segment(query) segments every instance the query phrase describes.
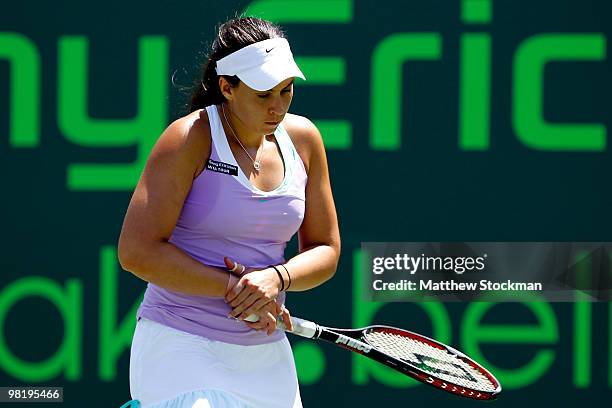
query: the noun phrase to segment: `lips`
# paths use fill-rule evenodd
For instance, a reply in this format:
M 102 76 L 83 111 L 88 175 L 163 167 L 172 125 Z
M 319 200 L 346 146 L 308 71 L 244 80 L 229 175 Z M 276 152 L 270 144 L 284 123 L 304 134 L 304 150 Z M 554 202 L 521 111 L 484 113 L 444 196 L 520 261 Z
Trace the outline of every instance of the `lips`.
M 281 122 L 278 121 L 276 122 L 264 122 L 268 125 L 276 126 L 277 125 Z

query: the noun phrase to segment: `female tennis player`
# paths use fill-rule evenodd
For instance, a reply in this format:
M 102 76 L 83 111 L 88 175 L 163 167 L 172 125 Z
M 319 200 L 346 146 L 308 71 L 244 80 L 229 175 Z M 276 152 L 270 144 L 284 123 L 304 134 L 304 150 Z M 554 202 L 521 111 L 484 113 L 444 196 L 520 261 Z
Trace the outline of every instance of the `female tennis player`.
M 308 119 L 289 113 L 295 77 L 304 78 L 279 27 L 257 18 L 237 18 L 222 24 L 191 99 L 190 113 L 171 124 L 160 137 L 152 151 L 127 210 L 119 242 L 119 259 L 122 267 L 148 282 L 132 343 L 130 366 L 130 394 L 145 407 L 250 407 L 302 407 L 291 349 L 283 330 L 275 329 L 278 315 L 290 327 L 289 313 L 284 307 L 285 291 L 304 291 L 326 282 L 335 273 L 340 251 L 340 237 L 321 134 Z M 297 231 L 299 239 L 299 254 L 288 260 L 283 257 L 286 244 Z M 254 323 L 243 320 L 252 314 L 260 320 Z

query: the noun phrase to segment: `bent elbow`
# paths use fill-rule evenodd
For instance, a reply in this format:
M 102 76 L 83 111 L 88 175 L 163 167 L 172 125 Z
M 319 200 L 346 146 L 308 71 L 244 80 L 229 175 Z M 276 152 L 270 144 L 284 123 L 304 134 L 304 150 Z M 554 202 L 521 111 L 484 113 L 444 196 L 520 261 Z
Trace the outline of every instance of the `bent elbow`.
M 130 240 L 120 237 L 117 250 L 118 260 L 121 267 L 126 271 L 134 273 L 139 269 L 138 265 L 140 256 L 138 254 L 139 252 L 138 247 L 135 243 Z
M 339 244 L 330 245 L 331 250 L 332 248 L 333 254 L 333 259 L 332 263 L 327 280 L 333 278 L 337 271 L 338 265 L 339 265 L 340 253 L 341 253 L 340 244 L 338 243 Z
M 339 238 L 338 237 L 338 241 L 332 245 L 332 249 L 334 250 L 335 258 L 335 266 L 337 267 L 338 264 L 340 259 L 341 253 L 341 243 Z
M 129 250 L 125 248 L 126 247 L 120 245 L 119 247 L 118 245 L 118 260 L 120 265 L 123 270 L 131 272 L 134 268 L 133 257 L 129 251 Z

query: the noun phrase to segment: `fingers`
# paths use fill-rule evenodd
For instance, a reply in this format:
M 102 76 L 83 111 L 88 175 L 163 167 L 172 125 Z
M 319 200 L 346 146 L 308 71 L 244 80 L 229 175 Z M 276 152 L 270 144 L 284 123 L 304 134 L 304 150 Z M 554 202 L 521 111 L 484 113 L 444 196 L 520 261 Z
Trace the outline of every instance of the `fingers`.
M 241 278 L 237 278 L 240 280 L 226 293 L 225 298 L 226 303 L 231 303 L 231 306 L 234 307 L 247 298 L 252 292 L 256 288 L 248 287 L 245 291 L 245 286 L 249 286 L 248 282 L 243 281 Z
M 255 322 L 244 321 L 246 325 L 258 331 L 265 330 L 267 335 L 271 335 L 277 328 L 278 322 L 276 316 L 282 320 L 286 329 L 292 332 L 294 328 L 292 323 L 291 318 L 290 312 L 286 309 L 282 307 L 282 312 L 278 315 L 267 312 L 259 321 Z
M 282 310 L 281 317 L 283 322 L 285 326 L 289 331 L 293 331 L 293 326 L 289 310 L 283 307 Z
M 242 301 L 247 298 L 249 294 L 247 291 L 243 291 L 244 283 L 240 280 L 226 293 L 225 298 L 226 303 L 237 302 Z
M 236 297 L 240 295 L 244 288 L 244 284 L 238 284 L 238 279 L 244 274 L 247 269 L 244 265 L 227 257 L 224 257 L 224 262 L 227 268 L 230 273 L 230 277 L 228 283 L 225 295 L 225 299 L 226 303 L 234 301 Z M 243 300 L 248 294 L 246 292 L 241 300 Z
M 260 298 L 253 294 L 252 296 L 248 297 L 241 303 L 233 309 L 229 316 L 237 318 L 244 321 L 248 316 L 261 313 L 262 309 L 268 309 L 275 316 L 279 316 L 282 311 L 281 305 L 280 307 L 274 299 L 269 299 L 266 297 Z M 230 306 L 234 306 L 231 303 Z
M 238 276 L 241 276 L 246 270 L 246 269 L 245 265 L 241 264 L 237 261 L 235 261 L 225 256 L 224 258 L 224 262 L 228 270 L 232 273 Z
M 261 298 L 255 293 L 248 294 L 242 301 L 240 300 L 242 296 L 245 291 L 234 300 L 228 304 L 233 308 L 229 315 L 231 317 L 236 317 L 244 319 L 250 314 L 256 313 L 262 307 L 255 307 L 254 308 L 255 304 L 260 304 Z M 264 299 L 263 305 L 264 304 L 270 301 L 265 299 Z
M 228 275 L 228 281 L 225 292 L 225 296 L 228 296 L 229 293 L 235 285 L 239 282 L 239 278 L 234 275 L 230 273 Z
M 260 309 L 252 316 L 256 316 L 259 320 L 255 321 L 251 321 L 243 320 L 247 326 L 256 330 L 262 331 L 266 331 L 267 334 L 270 335 L 277 329 L 278 309 L 278 305 L 274 302 L 269 302 Z M 243 318 L 246 313 L 244 313 L 239 317 Z
M 270 288 L 269 282 L 265 280 L 267 278 L 254 274 L 250 274 L 242 277 L 234 287 L 228 291 L 225 297 L 225 301 L 237 312 L 232 315 L 235 316 L 250 308 L 256 310 L 276 298 L 277 292 L 274 288 Z M 254 305 L 257 301 L 258 303 Z
M 268 312 L 261 316 L 259 321 L 255 322 L 251 322 L 243 321 L 248 326 L 256 330 L 266 330 L 267 335 L 271 335 L 276 329 L 276 319 L 272 313 Z
M 248 281 L 246 282 L 241 279 L 228 293 L 225 299 L 229 306 L 234 309 L 234 317 L 246 310 L 249 309 L 253 312 L 275 299 L 272 295 L 265 292 L 260 288 L 249 283 Z M 238 290 L 239 292 L 234 298 L 233 296 Z
M 227 257 L 224 257 L 224 262 L 228 270 L 233 271 L 231 270 L 235 269 L 235 265 L 234 261 Z
M 239 311 L 242 305 L 238 306 L 234 311 L 238 311 L 236 312 L 241 314 L 237 315 L 239 319 L 244 319 L 248 316 L 253 314 L 257 314 L 262 308 L 266 307 L 269 303 L 273 309 L 273 315 L 276 316 L 280 315 L 281 311 L 274 300 L 269 300 L 265 297 L 258 300 L 250 306 Z M 242 304 L 246 304 L 248 300 Z

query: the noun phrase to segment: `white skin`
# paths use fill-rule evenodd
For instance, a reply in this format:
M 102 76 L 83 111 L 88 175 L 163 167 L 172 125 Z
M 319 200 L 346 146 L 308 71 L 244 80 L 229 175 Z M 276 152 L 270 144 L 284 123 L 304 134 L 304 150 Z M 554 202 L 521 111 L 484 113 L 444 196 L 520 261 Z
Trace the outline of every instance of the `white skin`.
M 150 155 L 128 207 L 118 245 L 119 260 L 123 268 L 144 280 L 164 288 L 182 293 L 207 296 L 223 296 L 232 308 L 231 316 L 242 320 L 253 313 L 260 319 L 255 323 L 244 323 L 257 330 L 264 330 L 270 335 L 276 328 L 276 319 L 280 314 L 286 326 L 291 327 L 288 311 L 283 311 L 275 301 L 282 284 L 274 268 L 255 269 L 245 265 L 246 271 L 231 290 L 226 291 L 229 281 L 228 270 L 235 267 L 233 255 L 228 253 L 225 262 L 227 269 L 202 264 L 168 241 L 175 226 L 194 179 L 203 171 L 211 146 L 209 124 L 205 109 L 188 114 L 172 123 L 159 138 Z M 330 184 L 325 151 L 320 133 L 308 119 L 287 113 L 293 94 L 293 78 L 287 79 L 268 91 L 256 91 L 241 83 L 233 87 L 221 76 L 218 83 L 226 100 L 224 108 L 229 122 L 244 146 L 252 157 L 263 158 L 261 172 L 254 171 L 252 162 L 234 138 L 218 106 L 230 147 L 239 165 L 254 186 L 263 191 L 273 190 L 282 181 L 284 168 L 273 134 L 280 120 L 288 133 L 308 173 L 304 218 L 298 234 L 299 242 L 299 253 L 284 264 L 291 273 L 291 291 L 302 291 L 318 286 L 334 275 L 340 252 L 340 242 L 337 219 Z

